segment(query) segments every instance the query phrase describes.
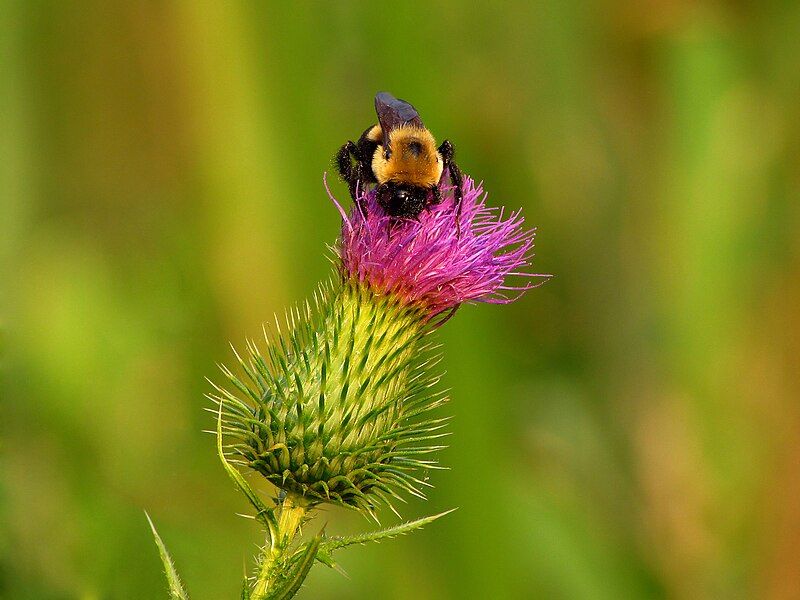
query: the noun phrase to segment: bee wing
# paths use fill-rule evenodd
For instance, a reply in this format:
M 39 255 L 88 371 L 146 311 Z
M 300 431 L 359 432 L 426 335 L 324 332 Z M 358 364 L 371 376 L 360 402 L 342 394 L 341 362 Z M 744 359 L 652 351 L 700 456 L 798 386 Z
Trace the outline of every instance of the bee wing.
M 424 128 L 421 118 L 415 108 L 409 103 L 403 100 L 396 98 L 387 92 L 378 92 L 375 97 L 375 106 L 378 120 L 382 130 L 384 148 L 388 147 L 389 138 L 389 134 L 392 130 L 404 125 L 410 124 L 420 128 Z

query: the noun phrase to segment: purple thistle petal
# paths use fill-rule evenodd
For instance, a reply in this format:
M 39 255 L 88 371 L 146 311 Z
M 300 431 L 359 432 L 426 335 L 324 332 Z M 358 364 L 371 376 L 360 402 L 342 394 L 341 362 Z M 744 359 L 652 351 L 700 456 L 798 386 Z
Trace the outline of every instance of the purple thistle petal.
M 338 247 L 343 273 L 379 292 L 398 296 L 406 303 L 424 306 L 431 317 L 468 301 L 475 301 L 500 304 L 515 301 L 526 291 L 541 284 L 551 276 L 524 272 L 524 268 L 530 265 L 536 229 L 523 229 L 524 220 L 520 211 L 513 211 L 504 219 L 504 208 L 486 207 L 482 184 L 475 184 L 471 178 L 464 177 L 461 213 L 457 224 L 453 188 L 444 191 L 442 202 L 425 209 L 416 220 L 390 218 L 377 202 L 374 190 L 365 192 L 346 217 L 337 201 L 331 197 L 343 216 L 343 227 Z M 505 279 L 510 276 L 520 277 L 523 281 L 516 285 L 509 285 Z M 510 297 L 502 292 L 515 292 Z

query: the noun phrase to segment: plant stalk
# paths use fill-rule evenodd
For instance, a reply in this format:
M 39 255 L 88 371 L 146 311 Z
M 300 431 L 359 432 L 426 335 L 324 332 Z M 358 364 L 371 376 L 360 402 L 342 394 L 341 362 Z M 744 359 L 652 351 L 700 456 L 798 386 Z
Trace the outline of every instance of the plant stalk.
M 269 548 L 264 551 L 263 558 L 257 579 L 251 595 L 251 600 L 263 600 L 267 598 L 277 579 L 281 574 L 281 563 L 306 518 L 309 507 L 307 502 L 300 496 L 288 492 L 278 508 L 276 537 L 267 539 Z

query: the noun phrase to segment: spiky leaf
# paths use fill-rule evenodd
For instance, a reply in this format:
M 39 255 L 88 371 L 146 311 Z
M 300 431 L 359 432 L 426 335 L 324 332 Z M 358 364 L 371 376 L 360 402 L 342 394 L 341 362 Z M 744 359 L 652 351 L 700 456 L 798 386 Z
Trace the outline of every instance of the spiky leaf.
M 365 544 L 369 542 L 377 542 L 403 535 L 420 528 L 452 512 L 457 509 L 451 509 L 441 513 L 407 522 L 394 526 L 386 528 L 352 536 L 339 536 L 326 539 L 321 545 L 320 553 L 327 558 L 332 551 L 356 544 Z
M 249 584 L 250 582 L 246 576 L 243 581 L 242 586 L 240 597 L 240 600 L 250 600 L 251 598 Z
M 146 517 L 149 523 L 158 548 L 162 563 L 164 567 L 171 600 L 188 600 L 188 595 L 183 586 L 178 575 L 172 559 L 154 525 L 149 515 L 145 512 Z
M 313 565 L 322 540 L 322 534 L 316 536 L 313 540 L 303 545 L 293 557 L 288 561 L 286 566 L 288 573 L 278 581 L 276 586 L 272 589 L 267 597 L 267 600 L 287 600 L 295 596 L 304 582 Z
M 276 530 L 277 524 L 273 509 L 266 506 L 261 499 L 252 489 L 239 471 L 230 464 L 225 455 L 223 447 L 222 424 L 222 404 L 220 403 L 217 422 L 217 448 L 218 456 L 225 470 L 230 477 L 256 510 L 256 518 L 264 524 L 272 537 L 276 536 Z

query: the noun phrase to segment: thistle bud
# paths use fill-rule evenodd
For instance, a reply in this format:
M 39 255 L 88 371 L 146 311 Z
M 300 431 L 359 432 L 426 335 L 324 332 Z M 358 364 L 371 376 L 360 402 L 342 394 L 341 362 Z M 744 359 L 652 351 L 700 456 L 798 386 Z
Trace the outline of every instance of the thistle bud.
M 419 310 L 349 280 L 320 288 L 313 306 L 307 305 L 289 317 L 290 331 L 267 338 L 267 351 L 264 355 L 250 342 L 246 358 L 239 361 L 248 380 L 242 382 L 226 369 L 226 373 L 240 394 L 223 393 L 224 421 L 229 438 L 238 440 L 230 448 L 239 460 L 280 488 L 313 502 L 328 502 L 371 511 L 378 499 L 389 501 L 400 489 L 422 497 L 421 482 L 413 473 L 435 464 L 424 457 L 438 448 L 433 441 L 441 435 L 444 419 L 427 419 L 422 416 L 445 400 L 433 388 L 438 378 L 430 372 L 436 357 L 428 357 L 430 348 L 425 323 Z

